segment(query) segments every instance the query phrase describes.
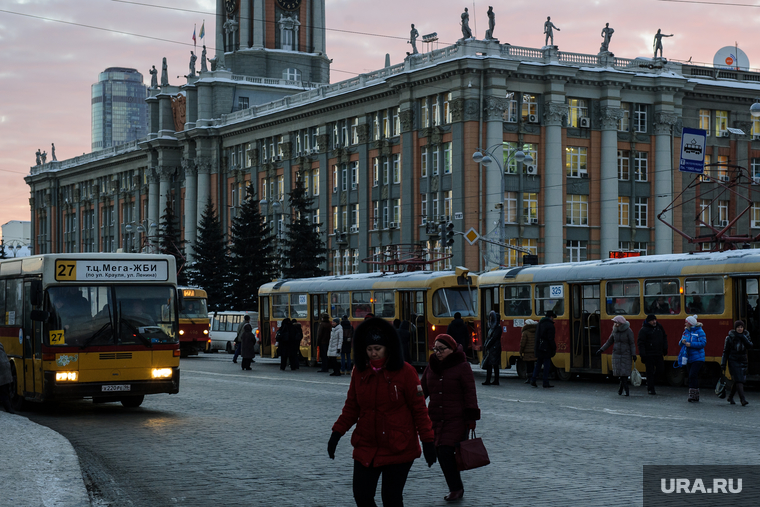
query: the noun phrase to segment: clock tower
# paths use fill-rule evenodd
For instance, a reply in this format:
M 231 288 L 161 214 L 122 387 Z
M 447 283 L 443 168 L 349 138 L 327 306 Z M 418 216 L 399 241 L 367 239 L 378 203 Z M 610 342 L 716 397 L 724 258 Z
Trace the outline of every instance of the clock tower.
M 218 62 L 223 60 L 226 68 L 231 70 L 233 74 L 265 78 L 322 83 L 329 83 L 329 60 L 326 54 L 325 19 L 325 0 L 217 0 L 216 45 Z

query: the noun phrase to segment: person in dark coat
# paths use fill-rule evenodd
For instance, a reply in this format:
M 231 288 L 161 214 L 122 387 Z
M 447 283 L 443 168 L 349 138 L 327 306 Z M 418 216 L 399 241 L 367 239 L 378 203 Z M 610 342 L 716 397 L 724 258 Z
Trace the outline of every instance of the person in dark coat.
M 480 419 L 474 376 L 461 344 L 457 343 L 454 338 L 446 334 L 437 335 L 434 345 L 434 354 L 430 356 L 429 363 L 422 375 L 421 383 L 425 397 L 430 397 L 428 412 L 433 425 L 437 456 L 449 489 L 449 494 L 444 498 L 448 501 L 463 498 L 464 489 L 455 456 L 455 450 L 459 443 L 467 439 L 468 430 L 475 428 L 476 420 Z
M 531 372 L 535 366 L 536 357 L 535 354 L 535 340 L 536 330 L 538 322 L 531 319 L 526 319 L 522 328 L 521 339 L 519 350 L 521 360 L 526 364 L 526 372 Z M 527 376 L 525 383 L 530 384 L 530 376 Z
M 456 312 L 452 321 L 447 327 L 446 334 L 452 336 L 458 344 L 462 345 L 464 351 L 467 356 L 471 347 L 471 336 L 470 331 L 466 323 L 462 318 L 460 312 Z
M 281 323 L 281 325 L 276 334 L 276 340 L 277 352 L 280 358 L 280 370 L 285 371 L 290 353 L 291 325 L 290 319 L 284 318 Z
M 294 319 L 291 319 L 288 344 L 288 353 L 291 371 L 300 369 L 300 348 L 303 335 L 301 324 Z
M 352 340 L 354 328 L 348 318 L 348 315 L 344 315 L 340 323 L 343 331 L 343 338 L 341 348 L 341 373 L 344 375 L 349 375 L 352 369 L 351 358 Z
M 648 394 L 655 395 L 655 378 L 663 372 L 664 364 L 663 356 L 667 354 L 668 350 L 667 335 L 662 325 L 657 322 L 656 314 L 649 314 L 641 328 L 638 335 L 638 346 L 639 354 L 646 367 L 646 375 Z
M 403 357 L 406 362 L 411 362 L 410 360 L 411 352 L 410 348 L 411 338 L 411 329 L 410 331 L 411 323 L 407 320 L 402 321 L 398 330 L 398 334 L 401 341 Z
M 748 405 L 744 393 L 748 363 L 748 352 L 753 346 L 749 333 L 745 329 L 743 321 L 739 320 L 734 323 L 734 329 L 730 331 L 724 342 L 724 348 L 721 363 L 721 369 L 724 370 L 728 367 L 733 382 L 730 393 L 727 399 L 730 404 L 735 405 L 734 396 L 738 391 L 742 407 Z
M 317 342 L 319 349 L 319 356 L 321 363 L 321 368 L 318 372 L 328 372 L 328 358 L 327 354 L 332 330 L 328 314 L 324 312 L 320 317 L 320 323 L 317 332 Z
M 339 439 L 355 424 L 351 440 L 354 449 L 353 492 L 356 505 L 360 507 L 376 506 L 374 499 L 378 481 L 382 474 L 382 499 L 384 507 L 403 506 L 403 491 L 408 474 L 415 459 L 421 456 L 419 441 L 421 439 L 425 460 L 430 468 L 436 461 L 435 438 L 418 375 L 414 367 L 403 361 L 400 342 L 396 331 L 390 323 L 380 318 L 371 318 L 361 323 L 354 332 L 354 369 L 342 413 L 333 426 L 328 445 L 328 454 L 333 460 Z
M 556 316 L 553 310 L 548 310 L 537 326 L 534 350 L 536 358 L 535 366 L 530 381 L 530 386 L 537 387 L 537 377 L 543 366 L 543 388 L 551 388 L 555 386 L 549 384 L 549 375 L 552 363 L 551 359 L 556 353 L 555 329 L 554 320 Z
M 252 328 L 250 324 L 246 324 L 241 335 L 241 350 L 242 364 L 241 366 L 243 370 L 252 370 L 251 366 L 252 360 L 255 354 L 255 346 L 256 340 Z
M 618 394 L 621 395 L 625 390 L 625 396 L 629 396 L 628 378 L 632 371 L 632 360 L 635 364 L 636 358 L 636 351 L 633 333 L 630 328 L 630 324 L 621 314 L 612 319 L 614 323 L 612 332 L 607 342 L 595 353 L 598 355 L 614 344 L 612 356 L 613 375 L 620 379 Z
M 499 317 L 496 311 L 491 311 L 488 320 L 488 332 L 483 347 L 483 357 L 481 367 L 487 371 L 486 380 L 482 385 L 499 385 L 499 369 L 501 361 L 501 325 Z M 495 379 L 491 381 L 492 371 Z
M 3 346 L 0 342 L 0 403 L 8 413 L 14 414 L 10 401 L 12 395 L 11 391 L 12 381 L 13 383 L 11 365 Z

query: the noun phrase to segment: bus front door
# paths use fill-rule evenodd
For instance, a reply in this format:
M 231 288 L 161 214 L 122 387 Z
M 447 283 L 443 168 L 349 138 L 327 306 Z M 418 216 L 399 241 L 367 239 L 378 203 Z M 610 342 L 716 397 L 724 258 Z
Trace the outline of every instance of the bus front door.
M 760 288 L 757 278 L 733 278 L 734 294 L 734 310 L 733 321 L 741 320 L 745 323 L 747 331 L 749 332 L 753 343 L 757 343 L 760 338 Z M 760 347 L 754 346 L 748 353 L 748 369 L 747 374 L 752 375 L 760 375 Z
M 259 326 L 260 353 L 262 357 L 271 356 L 271 337 L 270 314 L 270 296 L 262 296 L 259 300 L 259 317 L 260 321 Z
M 416 364 L 426 363 L 428 358 L 427 329 L 427 316 L 425 291 L 408 291 L 404 292 L 399 292 L 400 300 L 400 306 L 399 317 L 401 321 L 410 321 L 410 342 L 405 352 L 411 363 Z
M 571 368 L 597 370 L 601 369 L 601 358 L 594 354 L 601 347 L 600 330 L 600 285 L 596 284 L 574 284 L 570 286 L 571 300 L 571 310 L 570 321 L 571 337 L 570 363 Z
M 319 359 L 317 354 L 318 344 L 318 330 L 320 322 L 320 317 L 323 313 L 327 313 L 328 308 L 327 299 L 327 294 L 313 294 L 310 296 L 311 300 L 310 325 L 310 358 L 308 358 L 310 365 L 315 365 Z

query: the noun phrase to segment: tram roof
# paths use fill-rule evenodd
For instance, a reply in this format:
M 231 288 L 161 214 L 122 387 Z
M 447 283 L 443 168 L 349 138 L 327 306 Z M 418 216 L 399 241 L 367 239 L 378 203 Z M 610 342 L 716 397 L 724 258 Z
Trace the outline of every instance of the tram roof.
M 507 280 L 517 282 L 586 282 L 610 279 L 662 277 L 671 277 L 701 274 L 737 274 L 751 273 L 760 274 L 760 249 L 718 252 L 703 252 L 688 254 L 675 254 L 634 257 L 619 259 L 605 259 L 580 262 L 525 266 L 493 271 L 481 274 L 479 278 L 479 286 L 495 285 Z
M 354 291 L 379 289 L 403 288 L 407 285 L 411 288 L 442 278 L 456 276 L 456 271 L 416 271 L 400 273 L 367 273 L 309 278 L 281 280 L 262 285 L 259 291 L 278 291 L 283 289 L 287 292 L 302 292 L 319 293 L 335 291 Z

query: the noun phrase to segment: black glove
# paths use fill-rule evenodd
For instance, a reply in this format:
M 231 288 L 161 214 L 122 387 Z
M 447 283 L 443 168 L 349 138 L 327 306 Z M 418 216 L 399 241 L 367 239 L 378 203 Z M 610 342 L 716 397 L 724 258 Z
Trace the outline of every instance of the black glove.
M 595 354 L 598 356 L 600 356 L 602 353 L 603 352 L 602 349 L 598 349 Z
M 632 358 L 633 362 L 635 362 L 637 358 L 638 357 L 634 354 L 633 356 L 632 354 Z
M 435 446 L 433 442 L 422 442 L 423 453 L 424 457 L 429 467 L 436 463 L 437 459 L 436 451 Z
M 328 443 L 328 454 L 331 459 L 335 459 L 335 452 L 338 443 L 342 435 L 336 431 L 333 431 Z

